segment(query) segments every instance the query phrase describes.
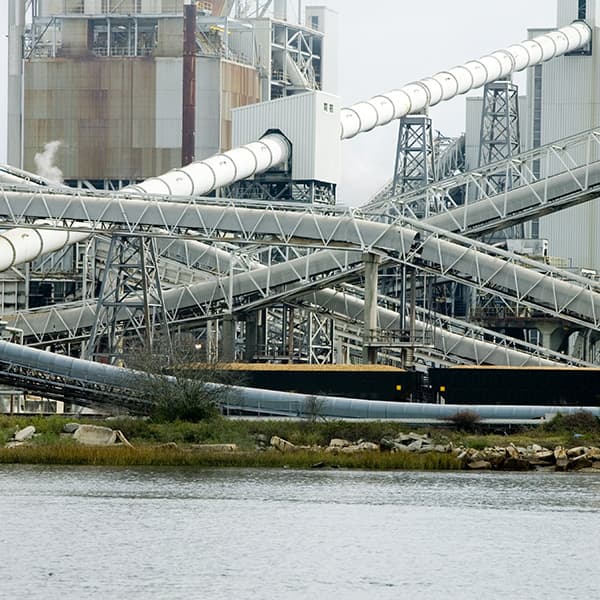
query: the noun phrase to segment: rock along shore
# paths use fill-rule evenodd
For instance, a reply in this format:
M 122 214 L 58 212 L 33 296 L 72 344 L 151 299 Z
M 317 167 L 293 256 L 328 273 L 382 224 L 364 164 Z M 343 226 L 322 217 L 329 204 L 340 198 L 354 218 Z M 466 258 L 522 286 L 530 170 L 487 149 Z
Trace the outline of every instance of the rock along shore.
M 400 433 L 394 437 L 383 438 L 377 443 L 360 440 L 354 442 L 337 438 L 332 439 L 327 447 L 317 446 L 297 446 L 278 436 L 273 436 L 269 443 L 270 447 L 284 453 L 302 450 L 311 450 L 335 454 L 350 454 L 362 452 L 398 452 L 423 454 L 432 452 L 452 454 L 460 461 L 466 470 L 482 470 L 525 471 L 543 469 L 562 471 L 574 471 L 583 469 L 600 470 L 600 448 L 592 446 L 580 446 L 568 449 L 562 446 L 557 446 L 551 449 L 535 444 L 523 448 L 514 445 L 486 447 L 480 450 L 449 444 L 435 444 L 428 435 L 412 433 Z M 266 445 L 263 440 L 262 445 L 265 450 Z

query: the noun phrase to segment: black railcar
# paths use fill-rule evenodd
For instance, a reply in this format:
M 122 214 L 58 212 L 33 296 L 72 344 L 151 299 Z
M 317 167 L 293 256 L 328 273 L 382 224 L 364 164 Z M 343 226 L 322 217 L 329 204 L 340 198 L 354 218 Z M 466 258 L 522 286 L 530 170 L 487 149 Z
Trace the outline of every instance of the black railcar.
M 444 368 L 430 368 L 429 373 L 429 383 L 435 401 L 450 404 L 542 405 L 587 406 L 600 406 L 600 369 L 565 367 L 496 367 L 459 366 Z
M 388 401 L 406 401 L 414 399 L 422 387 L 422 377 L 420 373 L 382 365 L 350 365 L 281 364 L 261 363 L 232 363 L 225 365 L 219 365 L 218 370 L 224 371 L 225 379 L 239 385 L 258 388 L 315 395 L 325 395 Z

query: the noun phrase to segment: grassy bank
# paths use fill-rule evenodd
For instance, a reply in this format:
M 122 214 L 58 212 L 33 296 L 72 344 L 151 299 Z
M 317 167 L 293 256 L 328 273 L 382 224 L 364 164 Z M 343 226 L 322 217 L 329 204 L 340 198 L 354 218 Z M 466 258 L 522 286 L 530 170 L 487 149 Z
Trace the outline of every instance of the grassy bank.
M 551 424 L 510 433 L 465 432 L 449 428 L 415 428 L 390 422 L 300 421 L 247 421 L 218 418 L 205 422 L 154 423 L 147 420 L 126 418 L 87 422 L 121 430 L 134 447 L 83 447 L 69 436 L 62 435 L 64 424 L 73 420 L 62 417 L 16 417 L 0 416 L 0 463 L 81 465 L 234 467 L 307 468 L 316 466 L 371 469 L 406 469 L 439 470 L 460 468 L 460 464 L 453 455 L 434 452 L 424 454 L 408 453 L 366 452 L 332 455 L 321 450 L 281 453 L 272 449 L 257 449 L 257 442 L 268 442 L 274 434 L 300 446 L 327 446 L 332 438 L 341 438 L 353 441 L 363 440 L 378 443 L 383 437 L 393 437 L 401 431 L 415 431 L 429 434 L 436 443 L 479 449 L 492 446 L 526 446 L 534 444 L 551 448 L 557 446 L 600 445 L 600 425 L 597 419 L 587 420 L 562 418 Z M 32 424 L 38 433 L 27 445 L 16 448 L 3 447 L 16 431 Z M 235 452 L 207 452 L 196 446 L 201 444 L 236 444 L 239 450 Z
M 16 449 L 0 449 L 0 463 L 19 464 L 121 466 L 180 466 L 204 468 L 212 467 L 265 468 L 330 468 L 384 470 L 447 470 L 460 468 L 460 464 L 454 456 L 446 454 L 429 454 L 415 455 L 411 454 L 366 452 L 358 454 L 333 456 L 324 452 L 314 451 L 301 451 L 285 454 L 275 451 L 206 452 L 185 448 L 173 448 L 142 446 L 133 448 L 119 447 L 87 447 L 55 444 L 54 445 L 23 447 Z

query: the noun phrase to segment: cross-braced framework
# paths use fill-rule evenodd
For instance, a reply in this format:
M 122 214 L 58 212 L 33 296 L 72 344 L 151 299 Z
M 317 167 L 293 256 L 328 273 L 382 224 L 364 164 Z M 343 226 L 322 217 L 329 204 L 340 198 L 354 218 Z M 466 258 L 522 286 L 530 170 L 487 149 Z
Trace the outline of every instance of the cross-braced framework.
M 413 115 L 400 118 L 398 138 L 396 153 L 393 179 L 391 192 L 393 196 L 426 186 L 436 180 L 432 122 L 430 118 L 425 115 Z M 426 208 L 423 216 L 427 216 Z
M 165 311 L 154 238 L 141 235 L 128 237 L 120 236 L 112 236 L 90 336 L 86 349 L 86 356 L 97 359 L 102 358 L 112 364 L 127 352 L 126 345 L 132 341 L 125 339 L 126 333 L 133 332 L 136 344 L 152 352 L 157 326 L 162 325 L 162 339 L 170 346 L 170 340 Z M 170 348 L 161 349 L 168 353 Z
M 518 94 L 518 86 L 510 81 L 498 81 L 488 84 L 484 87 L 478 167 L 510 159 L 519 154 L 521 150 L 520 140 Z M 505 174 L 500 173 L 488 178 L 487 182 L 491 189 L 491 194 L 497 194 L 518 184 L 518 176 L 512 172 Z
M 443 229 L 470 235 L 483 235 L 594 199 L 597 195 L 600 182 L 600 130 L 594 129 L 524 152 L 507 160 L 484 166 L 406 194 L 384 200 L 377 200 L 360 208 L 364 217 L 389 222 L 399 215 L 417 219 L 424 203 L 430 207 L 431 216 L 427 221 Z M 496 178 L 518 178 L 520 183 L 518 188 L 491 195 L 488 180 Z M 464 190 L 465 203 L 461 207 L 456 204 L 454 194 L 459 188 Z M 541 168 L 536 171 L 536 164 Z
M 504 80 L 487 84 L 484 89 L 480 133 L 478 166 L 509 160 L 518 155 L 521 150 L 520 137 L 519 104 L 518 86 L 510 81 Z M 506 172 L 499 172 L 487 178 L 486 182 L 489 188 L 488 195 L 496 195 L 510 190 L 519 185 L 520 174 L 513 169 Z M 524 229 L 522 225 L 515 225 L 492 237 L 491 241 L 495 241 L 500 235 L 501 239 L 507 238 L 520 239 L 524 238 Z
M 194 230 L 194 238 L 223 240 L 225 236 L 242 244 L 262 242 L 279 245 L 296 245 L 332 249 L 353 249 L 365 252 L 380 252 L 389 260 L 402 262 L 510 299 L 574 322 L 597 328 L 600 312 L 597 305 L 597 284 L 589 280 L 442 230 L 420 221 L 399 217 L 394 224 L 379 223 L 362 219 L 349 210 L 325 214 L 310 207 L 302 211 L 278 210 L 272 207 L 248 208 L 236 205 L 199 204 L 193 201 L 181 202 L 116 198 L 111 203 L 102 198 L 88 198 L 59 194 L 43 196 L 30 191 L 26 203 L 20 193 L 8 192 L 0 199 L 0 212 L 8 212 L 12 218 L 40 217 L 49 212 L 76 220 L 87 220 L 92 230 L 104 231 L 110 224 L 121 234 L 138 232 L 145 227 L 158 227 L 162 236 L 190 235 L 189 230 Z M 205 283 L 214 299 L 222 298 L 222 281 Z M 290 274 L 288 265 L 280 265 L 284 281 Z M 311 264 L 316 267 L 320 259 L 318 253 L 310 256 Z M 253 280 L 254 274 L 241 275 L 241 281 Z M 175 296 L 181 300 L 189 293 L 174 291 Z M 263 291 L 258 301 L 264 302 L 269 293 Z

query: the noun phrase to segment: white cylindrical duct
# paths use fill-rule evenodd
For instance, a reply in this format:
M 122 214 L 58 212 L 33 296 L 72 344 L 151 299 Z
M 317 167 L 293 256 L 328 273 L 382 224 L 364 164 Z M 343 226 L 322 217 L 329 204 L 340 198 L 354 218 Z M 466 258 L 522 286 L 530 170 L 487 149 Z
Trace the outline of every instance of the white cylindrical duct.
M 215 189 L 252 176 L 284 162 L 289 158 L 291 150 L 289 143 L 283 135 L 273 133 L 265 136 L 259 141 L 212 156 L 204 160 L 194 162 L 181 168 L 174 169 L 160 176 L 150 178 L 136 185 L 126 187 L 122 191 L 126 193 L 136 192 L 164 195 L 198 196 L 207 194 Z
M 346 139 L 367 131 L 408 114 L 418 113 L 429 107 L 516 72 L 578 49 L 590 42 L 592 33 L 591 28 L 583 21 L 576 21 L 570 25 L 472 61 L 411 84 L 341 110 L 341 138 Z
M 569 26 L 518 44 L 429 77 L 341 110 L 341 139 L 349 138 L 409 114 L 418 113 L 429 107 L 531 66 L 582 47 L 591 40 L 591 29 L 584 21 L 576 21 Z M 210 193 L 215 189 L 252 176 L 284 162 L 289 158 L 291 150 L 289 142 L 282 134 L 270 133 L 258 141 L 170 171 L 163 175 L 147 179 L 142 183 L 122 189 L 126 193 L 146 193 L 162 195 L 200 196 Z
M 91 233 L 68 230 L 61 230 L 29 228 L 15 228 L 0 233 L 0 272 L 4 271 L 18 265 L 34 260 L 42 254 L 59 250 L 66 246 L 87 239 Z

